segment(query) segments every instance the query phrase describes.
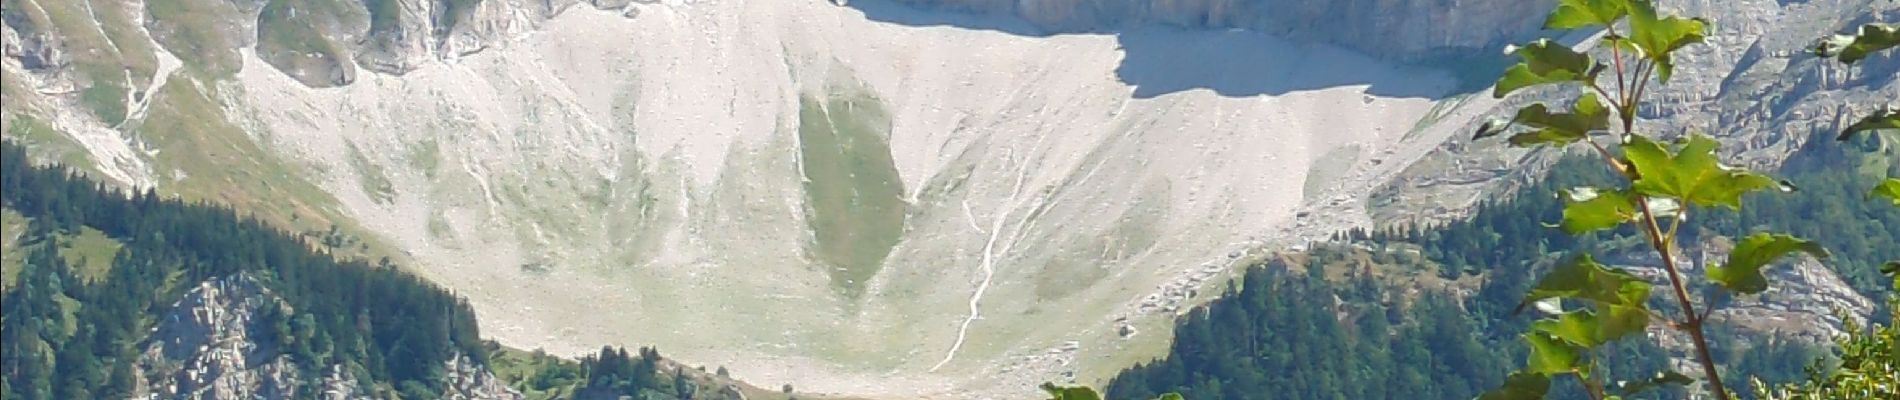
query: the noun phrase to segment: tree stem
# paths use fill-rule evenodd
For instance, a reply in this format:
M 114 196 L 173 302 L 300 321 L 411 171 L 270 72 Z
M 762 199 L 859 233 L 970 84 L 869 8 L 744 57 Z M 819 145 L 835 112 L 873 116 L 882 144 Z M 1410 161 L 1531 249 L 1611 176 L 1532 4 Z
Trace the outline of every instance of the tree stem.
M 1638 199 L 1644 219 L 1644 228 L 1659 254 L 1666 270 L 1675 296 L 1683 312 L 1685 321 L 1679 325 L 1680 329 L 1690 334 L 1698 356 L 1698 360 L 1702 365 L 1713 395 L 1719 400 L 1726 400 L 1730 398 L 1724 385 L 1720 379 L 1718 369 L 1713 360 L 1703 328 L 1702 319 L 1689 298 L 1685 285 L 1673 256 L 1673 240 L 1666 239 L 1654 213 L 1649 206 L 1646 198 Z
M 1604 400 L 1607 396 L 1607 392 L 1601 382 L 1597 381 L 1595 377 L 1587 377 L 1581 372 L 1576 375 L 1586 388 L 1586 392 L 1592 400 Z

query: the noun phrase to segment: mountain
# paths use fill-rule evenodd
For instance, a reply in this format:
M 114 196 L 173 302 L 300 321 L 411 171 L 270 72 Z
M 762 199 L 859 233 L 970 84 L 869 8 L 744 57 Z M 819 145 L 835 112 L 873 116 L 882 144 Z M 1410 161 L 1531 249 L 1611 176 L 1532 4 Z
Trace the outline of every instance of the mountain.
M 779 1 L 263 0 L 95 1 L 5 0 L 0 37 L 0 130 L 42 160 L 60 160 L 122 185 L 231 206 L 344 254 L 387 258 L 468 298 L 487 335 L 505 344 L 577 357 L 605 345 L 656 346 L 688 364 L 736 365 L 741 380 L 858 396 L 1020 396 L 1046 380 L 1104 381 L 1122 367 L 1165 353 L 1173 320 L 1271 249 L 1304 244 L 1346 228 L 1399 221 L 1421 209 L 1450 218 L 1549 156 L 1489 149 L 1454 140 L 1500 104 L 1459 90 L 1504 57 L 1492 51 L 1531 36 L 1548 2 L 1381 0 L 1337 2 L 1271 1 Z M 1775 164 L 1808 137 L 1779 131 L 1836 127 L 1846 101 L 1894 94 L 1892 57 L 1832 68 L 1794 52 L 1804 41 L 1860 21 L 1894 18 L 1890 1 L 1664 2 L 1714 19 L 1722 38 L 1684 60 L 1686 73 L 1664 90 L 1675 102 L 1651 111 L 1672 121 L 1718 121 L 1724 141 L 1748 144 L 1759 163 Z
M 0 397 L 31 399 L 142 398 L 437 398 L 516 399 L 520 396 L 502 385 L 485 366 L 486 349 L 467 301 L 388 264 L 340 260 L 306 240 L 219 207 L 108 188 L 59 166 L 33 166 L 22 147 L 0 142 L 0 204 L 12 234 L 0 246 L 24 255 L 3 269 L 7 284 L 0 291 Z
M 1420 1 L 1416 0 L 1361 0 L 1339 1 L 1257 0 L 895 0 L 899 3 L 927 8 L 1019 17 L 1041 34 L 1114 31 L 1153 24 L 1205 30 L 1238 29 L 1269 33 L 1305 42 L 1334 44 L 1382 59 L 1413 62 L 1437 60 L 1469 63 L 1480 56 L 1534 38 L 1542 25 L 1542 19 L 1558 2 L 1553 0 L 1514 1 L 1505 0 Z M 869 18 L 878 19 L 884 15 L 876 2 L 851 2 L 866 10 Z

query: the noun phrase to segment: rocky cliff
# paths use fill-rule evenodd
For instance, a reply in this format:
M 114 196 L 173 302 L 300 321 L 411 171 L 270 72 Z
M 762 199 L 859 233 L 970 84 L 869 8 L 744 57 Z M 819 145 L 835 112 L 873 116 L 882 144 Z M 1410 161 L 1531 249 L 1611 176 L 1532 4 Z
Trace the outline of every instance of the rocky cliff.
M 1891 52 L 1879 53 L 1852 66 L 1813 56 L 1804 50 L 1816 39 L 1867 23 L 1900 21 L 1900 2 L 1858 0 L 1821 0 L 1798 2 L 1762 0 L 1715 2 L 1696 0 L 1660 0 L 1665 8 L 1710 19 L 1712 32 L 1707 43 L 1688 47 L 1678 58 L 1678 73 L 1670 83 L 1658 87 L 1642 110 L 1642 130 L 1667 136 L 1700 131 L 1722 141 L 1726 162 L 1771 171 L 1813 137 L 1829 138 L 1858 117 L 1900 97 L 1900 57 Z M 1507 192 L 1539 175 L 1561 152 L 1514 148 L 1499 140 L 1472 141 L 1468 134 L 1454 136 L 1373 196 L 1373 212 L 1380 223 L 1441 221 L 1459 217 L 1487 193 Z M 1499 103 L 1483 92 L 1447 103 L 1445 115 L 1468 133 L 1474 131 L 1485 115 L 1498 115 L 1530 102 L 1547 101 L 1551 96 L 1525 93 Z
M 1243 29 L 1282 35 L 1306 41 L 1339 45 L 1387 59 L 1412 61 L 1472 55 L 1531 37 L 1540 27 L 1544 16 L 1555 4 L 1555 0 L 1350 0 L 1331 1 L 1268 0 L 894 0 L 899 3 L 930 8 L 1017 16 L 1050 33 L 1107 31 L 1157 24 L 1193 29 Z
M 1770 265 L 1764 272 L 1774 284 L 1762 293 L 1722 299 L 1718 310 L 1711 313 L 1710 322 L 1759 333 L 1759 337 L 1796 338 L 1812 343 L 1825 343 L 1844 334 L 1842 316 L 1853 318 L 1863 325 L 1875 310 L 1875 302 L 1855 291 L 1822 262 L 1803 256 Z M 1655 298 L 1667 298 L 1669 287 L 1666 272 L 1659 267 L 1661 261 L 1653 250 L 1638 245 L 1612 252 L 1605 262 L 1619 266 L 1654 283 Z M 1732 238 L 1715 237 L 1707 240 L 1686 243 L 1675 259 L 1682 260 L 1683 275 L 1702 276 L 1704 270 L 1725 260 L 1734 246 Z M 1653 327 L 1655 332 L 1675 334 L 1679 332 L 1661 327 Z M 1688 350 L 1688 342 L 1675 343 L 1678 350 Z
M 302 369 L 272 343 L 263 339 L 257 317 L 266 308 L 277 307 L 292 315 L 296 312 L 252 277 L 241 275 L 201 282 L 162 314 L 150 336 L 143 341 L 145 350 L 136 363 L 142 390 L 135 397 L 158 399 L 261 399 L 318 398 L 335 400 L 385 398 L 387 394 L 361 382 L 361 377 L 338 364 L 311 371 Z M 522 397 L 505 386 L 489 370 L 462 356 L 446 364 L 444 399 L 516 400 Z

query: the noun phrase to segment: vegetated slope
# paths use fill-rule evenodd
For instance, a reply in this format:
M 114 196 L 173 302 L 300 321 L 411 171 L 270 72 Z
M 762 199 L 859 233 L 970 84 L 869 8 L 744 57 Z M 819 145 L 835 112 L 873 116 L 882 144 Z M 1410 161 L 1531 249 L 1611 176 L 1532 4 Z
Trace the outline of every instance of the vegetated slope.
M 803 393 L 788 384 L 769 389 L 752 386 L 734 379 L 725 365 L 710 370 L 707 366 L 690 367 L 662 357 L 657 349 L 643 348 L 635 350 L 607 347 L 580 357 L 578 361 L 560 358 L 539 351 L 530 353 L 497 346 L 488 360 L 499 376 L 524 395 L 526 400 L 574 399 L 579 400 L 616 400 L 624 396 L 635 398 L 667 398 L 697 400 L 777 400 L 800 399 L 820 400 L 841 398 Z
M 22 147 L 0 143 L 0 191 L 6 209 L 30 219 L 22 241 L 26 253 L 0 308 L 5 398 L 48 399 L 217 396 L 307 398 L 331 391 L 355 398 L 511 397 L 481 365 L 483 355 L 474 314 L 465 301 L 408 273 L 359 261 L 340 261 L 293 236 L 217 206 L 162 199 L 148 192 L 127 195 L 56 166 L 32 166 Z M 66 236 L 95 229 L 125 247 L 109 254 L 110 269 L 83 274 L 62 256 Z
M 695 399 L 784 398 L 795 393 L 757 388 L 659 357 L 657 350 L 642 349 L 638 369 L 622 350 L 615 365 L 605 353 L 576 362 L 508 349 L 493 342 L 476 342 L 477 326 L 467 305 L 443 290 L 387 265 L 333 260 L 326 247 L 240 217 L 218 206 L 159 199 L 146 192 L 127 197 L 56 165 L 32 167 L 20 146 L 0 143 L 0 189 L 7 193 L 0 211 L 8 258 L 0 262 L 7 284 L 0 288 L 0 350 L 0 397 L 29 399 L 126 398 L 329 398 L 610 399 L 653 391 Z
M 1486 286 L 1476 276 L 1452 282 L 1428 278 L 1408 282 L 1405 277 L 1432 276 L 1437 267 L 1409 247 L 1384 248 L 1327 243 L 1309 251 L 1254 265 L 1236 285 L 1237 289 L 1181 318 L 1169 355 L 1125 370 L 1108 385 L 1108 398 L 1150 398 L 1159 393 L 1177 392 L 1192 398 L 1248 399 L 1403 398 L 1455 400 L 1470 399 L 1500 383 L 1505 373 L 1522 360 L 1527 351 L 1512 333 L 1524 329 L 1529 315 L 1492 315 L 1475 311 L 1502 306 L 1470 295 L 1473 287 Z M 1804 367 L 1828 353 L 1824 343 L 1736 325 L 1752 323 L 1728 320 L 1712 335 L 1727 375 L 1743 388 L 1751 376 L 1771 385 L 1805 378 Z M 1670 349 L 1644 339 L 1615 344 L 1601 368 L 1618 378 L 1633 381 L 1678 364 L 1686 349 Z M 1570 387 L 1553 391 L 1553 399 L 1584 399 L 1583 390 L 1564 380 Z M 1633 397 L 1647 399 L 1683 398 L 1686 394 L 1679 389 Z
M 1850 31 L 1865 23 L 1900 21 L 1900 2 L 1858 0 L 1772 1 L 1710 1 L 1665 0 L 1657 2 L 1665 9 L 1710 20 L 1708 42 L 1684 48 L 1677 64 L 1682 73 L 1652 90 L 1657 100 L 1640 109 L 1644 122 L 1638 130 L 1669 135 L 1697 131 L 1722 141 L 1725 159 L 1757 169 L 1774 169 L 1821 132 L 1837 132 L 1876 106 L 1887 104 L 1900 96 L 1900 56 L 1884 51 L 1852 65 L 1812 55 L 1807 49 L 1819 37 Z M 1473 141 L 1461 134 L 1408 169 L 1372 199 L 1372 211 L 1381 226 L 1412 222 L 1443 222 L 1461 217 L 1490 193 L 1507 193 L 1537 177 L 1559 154 L 1510 147 L 1502 141 Z M 1546 100 L 1534 95 L 1515 96 L 1510 102 L 1516 105 Z M 1480 122 L 1462 121 L 1469 133 Z
M 1357 229 L 1336 236 L 1337 245 L 1324 245 L 1251 269 L 1239 285 L 1239 294 L 1211 302 L 1180 320 L 1169 356 L 1121 374 L 1109 387 L 1114 398 L 1143 398 L 1155 392 L 1183 391 L 1215 398 L 1386 398 L 1384 381 L 1401 381 L 1407 395 L 1422 398 L 1466 398 L 1493 386 L 1523 353 L 1515 338 L 1530 319 L 1519 312 L 1521 297 L 1545 268 L 1581 248 L 1650 280 L 1663 282 L 1656 260 L 1644 260 L 1637 231 L 1624 229 L 1574 237 L 1548 225 L 1562 217 L 1562 200 L 1549 193 L 1611 182 L 1610 172 L 1586 155 L 1569 155 L 1548 168 L 1549 173 L 1503 201 L 1483 201 L 1470 218 L 1436 226 L 1401 226 L 1375 230 Z M 1787 262 L 1768 269 L 1777 284 L 1759 296 L 1714 301 L 1714 342 L 1731 387 L 1748 387 L 1748 376 L 1772 383 L 1804 378 L 1801 369 L 1841 332 L 1840 312 L 1859 319 L 1886 317 L 1870 297 L 1885 298 L 1889 281 L 1874 270 L 1899 250 L 1890 237 L 1900 237 L 1900 212 L 1865 197 L 1874 182 L 1893 173 L 1895 136 L 1885 132 L 1836 143 L 1832 131 L 1821 131 L 1776 172 L 1800 190 L 1747 195 L 1747 211 L 1713 210 L 1687 220 L 1684 250 L 1691 274 L 1724 255 L 1732 238 L 1765 228 L 1807 234 L 1835 253 L 1827 262 Z M 1629 341 L 1636 351 L 1616 351 L 1618 362 L 1641 362 L 1645 372 L 1687 359 L 1687 346 L 1679 334 L 1656 327 L 1650 337 L 1663 337 L 1663 348 L 1650 341 Z M 1302 353 L 1310 348 L 1333 349 L 1369 364 L 1331 364 L 1334 353 Z M 1433 314 L 1447 303 L 1458 310 L 1451 318 Z M 1451 339 L 1432 339 L 1450 323 Z M 1611 372 L 1629 373 L 1631 368 L 1611 368 Z
M 1662 281 L 1654 259 L 1643 259 L 1638 233 L 1628 229 L 1573 237 L 1546 224 L 1561 218 L 1562 200 L 1549 194 L 1563 188 L 1600 185 L 1612 179 L 1597 161 L 1581 155 L 1561 159 L 1543 177 L 1507 200 L 1482 203 L 1470 219 L 1433 226 L 1404 226 L 1375 231 L 1355 230 L 1335 237 L 1338 242 L 1259 264 L 1237 283 L 1238 290 L 1180 319 L 1169 356 L 1122 372 L 1108 387 L 1111 398 L 1144 398 L 1171 390 L 1206 398 L 1387 398 L 1389 388 L 1403 388 L 1406 397 L 1464 400 L 1495 385 L 1524 354 L 1515 334 L 1526 329 L 1529 316 L 1519 314 L 1522 295 L 1553 262 L 1584 250 L 1651 280 Z M 1873 268 L 1900 250 L 1889 227 L 1900 225 L 1900 214 L 1883 203 L 1866 201 L 1867 187 L 1892 171 L 1894 135 L 1870 135 L 1851 142 L 1833 142 L 1831 131 L 1808 143 L 1776 173 L 1802 189 L 1791 193 L 1759 193 L 1746 197 L 1747 213 L 1708 212 L 1689 220 L 1685 245 L 1690 274 L 1721 258 L 1730 240 L 1758 229 L 1803 232 L 1835 252 L 1830 260 L 1779 263 L 1768 270 L 1778 283 L 1762 295 L 1717 300 L 1711 319 L 1715 351 L 1731 387 L 1747 387 L 1750 376 L 1771 384 L 1804 378 L 1803 366 L 1825 353 L 1829 340 L 1843 334 L 1838 312 L 1863 320 L 1888 315 L 1854 288 L 1877 294 L 1885 281 Z M 1631 377 L 1685 361 L 1689 348 L 1679 333 L 1655 326 L 1646 338 L 1621 344 L 1610 372 Z
M 1066 372 L 1090 381 L 1163 346 L 1160 315 L 1192 300 L 1185 295 L 1224 272 L 1227 255 L 1312 204 L 1340 204 L 1339 221 L 1364 222 L 1353 194 L 1435 145 L 1444 134 L 1408 134 L 1453 84 L 1444 72 L 1390 65 L 1347 51 L 1257 33 L 1135 28 L 1119 33 L 1039 36 L 873 20 L 859 10 L 812 2 L 624 3 L 396 1 L 139 2 L 52 7 L 39 0 L 17 0 L 7 24 L 6 97 L 0 121 L 39 156 L 84 159 L 99 176 L 193 199 L 215 200 L 297 231 L 344 238 L 337 251 L 386 254 L 468 297 L 492 335 L 509 344 L 574 356 L 606 344 L 654 344 L 691 363 L 743 365 L 739 377 L 824 391 L 899 396 L 1025 391 Z M 74 88 L 121 80 L 125 89 L 89 98 Z M 951 15 L 974 25 L 1011 21 Z M 129 66 L 100 73 L 79 67 L 93 64 Z
M 1250 399 L 1406 398 L 1427 399 L 1469 399 L 1501 382 L 1504 373 L 1525 354 L 1508 334 L 1497 333 L 1513 325 L 1508 319 L 1491 319 L 1469 312 L 1477 302 L 1464 296 L 1478 280 L 1451 281 L 1435 279 L 1431 263 L 1416 253 L 1383 248 L 1364 250 L 1341 244 L 1330 244 L 1252 266 L 1228 294 L 1186 315 L 1177 326 L 1176 339 L 1167 357 L 1127 369 L 1108 386 L 1108 398 L 1149 398 L 1157 393 L 1178 392 L 1191 398 Z M 1635 378 L 1667 364 L 1667 356 L 1652 343 L 1632 342 L 1619 348 L 1605 371 Z

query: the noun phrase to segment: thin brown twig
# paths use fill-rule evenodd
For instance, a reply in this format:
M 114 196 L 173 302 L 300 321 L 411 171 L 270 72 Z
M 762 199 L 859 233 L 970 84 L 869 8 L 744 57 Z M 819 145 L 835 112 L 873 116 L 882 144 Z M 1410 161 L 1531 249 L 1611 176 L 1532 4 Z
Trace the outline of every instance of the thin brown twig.
M 1636 200 L 1640 209 L 1644 230 L 1660 257 L 1669 278 L 1673 293 L 1683 313 L 1685 321 L 1673 324 L 1678 329 L 1689 333 L 1713 395 L 1718 399 L 1725 400 L 1729 399 L 1726 388 L 1720 380 L 1719 371 L 1714 363 L 1702 325 L 1703 315 L 1697 313 L 1694 303 L 1689 299 L 1685 283 L 1673 254 L 1674 240 L 1681 223 L 1681 214 L 1678 214 L 1666 236 L 1659 223 L 1656 213 L 1650 206 L 1647 196 L 1639 196 Z M 1635 118 L 1634 109 L 1643 89 L 1640 85 L 1637 93 L 1625 93 L 1631 95 L 1621 106 L 1619 114 L 1626 135 L 1633 135 Z M 1623 69 L 1620 49 L 1612 47 L 1617 59 L 1620 84 Z M 1645 83 L 1652 67 L 1638 74 L 1640 79 Z M 1680 204 L 1676 210 L 1680 213 L 1687 204 Z
M 1633 114 L 1638 111 L 1635 101 L 1642 98 L 1646 93 L 1650 80 L 1649 79 L 1656 69 L 1656 64 L 1653 62 L 1638 62 L 1635 86 L 1636 88 L 1631 101 L 1629 112 Z
M 1591 137 L 1586 135 L 1585 142 L 1612 167 L 1612 169 L 1622 175 L 1629 176 L 1628 170 L 1627 166 Z
M 1727 391 L 1719 377 L 1719 371 L 1714 363 L 1702 325 L 1702 321 L 1688 296 L 1687 291 L 1672 252 L 1672 241 L 1662 237 L 1663 233 L 1654 212 L 1649 206 L 1646 197 L 1637 199 L 1644 222 L 1645 232 L 1660 255 L 1674 292 L 1686 320 L 1679 324 L 1680 328 L 1690 334 L 1696 349 L 1698 357 L 1714 396 L 1718 399 L 1729 399 Z
M 1626 72 L 1620 47 L 1612 43 L 1612 57 L 1619 91 L 1620 107 L 1625 107 L 1635 101 L 1629 97 L 1629 93 L 1626 81 Z M 1631 120 L 1629 116 L 1624 116 L 1627 131 L 1627 126 Z M 1610 35 L 1615 35 L 1613 29 Z

